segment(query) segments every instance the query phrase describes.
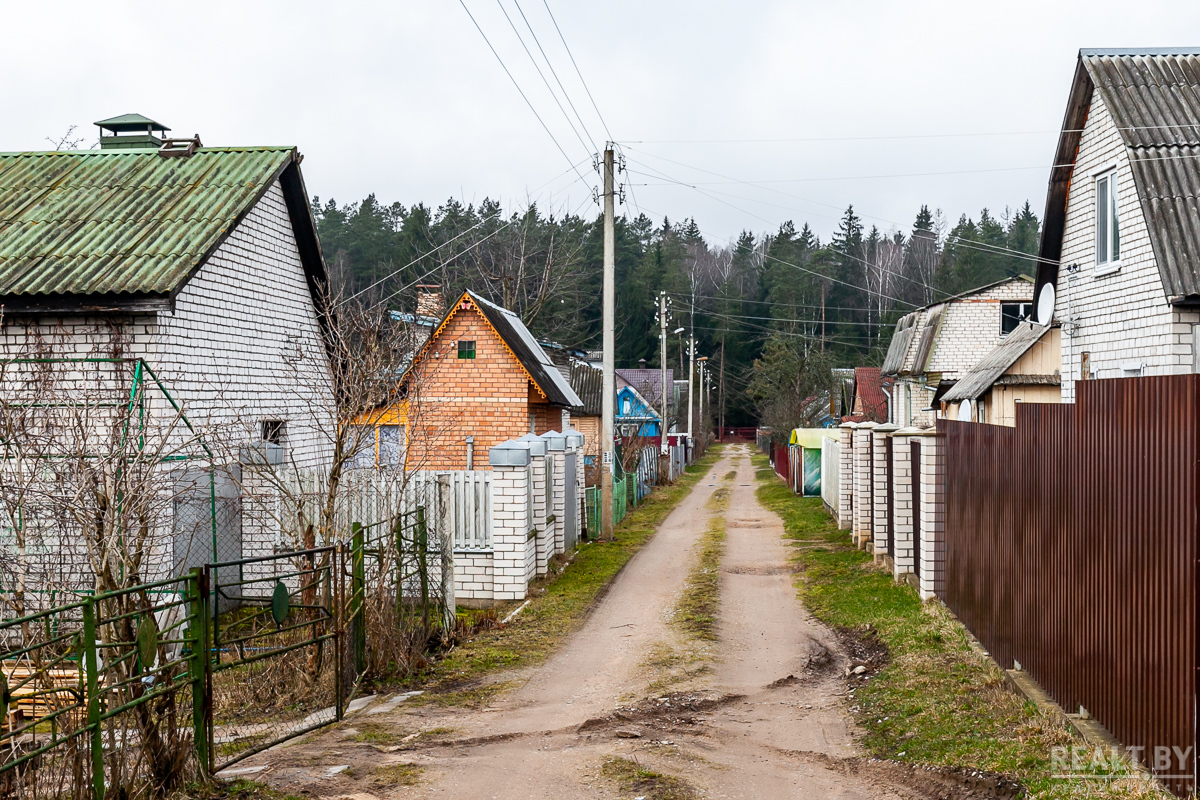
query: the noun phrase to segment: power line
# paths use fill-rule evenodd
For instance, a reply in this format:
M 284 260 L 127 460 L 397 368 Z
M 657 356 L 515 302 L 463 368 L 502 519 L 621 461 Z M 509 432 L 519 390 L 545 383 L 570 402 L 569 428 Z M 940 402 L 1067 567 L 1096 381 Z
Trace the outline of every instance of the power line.
M 535 58 L 532 54 L 504 6 L 502 0 L 496 0 L 505 18 L 527 54 L 551 96 L 565 118 L 569 126 L 580 142 L 583 148 L 587 152 L 594 150 L 594 146 L 587 143 L 580 134 L 549 83 Z
M 702 314 L 733 320 L 761 320 L 788 323 L 828 325 L 854 325 L 878 327 L 894 327 L 895 323 L 841 320 L 823 320 L 801 319 L 770 317 L 731 314 L 715 311 L 701 311 Z
M 569 94 L 558 77 L 553 65 L 541 44 L 532 26 L 520 5 L 518 0 L 512 0 L 521 15 L 535 42 L 563 95 L 587 137 L 591 142 L 592 151 L 596 149 L 594 139 L 573 103 Z
M 548 4 L 548 0 L 543 0 L 545 7 L 566 50 L 574 68 L 601 122 L 607 136 L 610 141 L 613 139 L 605 121 L 576 62 L 561 30 Z
M 1044 130 L 918 134 L 826 137 L 710 139 L 627 140 L 631 144 L 742 144 L 787 143 L 851 142 L 868 141 L 990 137 L 1077 133 L 1082 133 L 1084 129 L 1048 129 Z M 1200 123 L 1177 123 L 1179 124 L 1140 126 L 1115 126 L 1117 131 L 1168 130 L 1187 128 L 1200 128 Z
M 494 47 L 466 5 L 464 0 L 459 0 L 460 4 L 464 9 L 489 48 L 525 102 L 568 163 L 574 163 L 550 130 L 503 61 Z M 580 180 L 584 180 L 578 169 L 573 167 Z
M 849 311 L 862 311 L 860 307 L 849 307 L 814 304 L 793 304 L 762 300 L 754 300 L 743 298 L 729 298 L 706 295 L 695 295 L 695 299 L 702 300 L 724 301 L 742 303 L 750 303 L 775 307 L 788 308 L 819 309 Z M 668 292 L 670 296 L 691 299 L 692 295 L 681 292 Z
M 741 180 L 709 170 L 680 162 L 645 151 L 638 150 L 646 155 L 675 164 L 682 167 L 724 178 L 733 182 L 760 189 L 796 199 L 816 205 L 841 210 L 840 207 L 803 197 L 754 182 Z M 1014 257 L 1021 258 L 1039 263 L 1058 264 L 1058 261 L 1044 258 L 1039 255 L 1030 254 L 1003 247 L 1003 251 Z M 691 188 L 701 191 L 693 184 L 682 181 L 677 181 L 654 167 L 639 161 L 638 163 L 647 168 L 658 172 L 658 176 Z M 872 219 L 892 225 L 898 229 L 903 227 L 901 223 L 867 214 L 862 214 L 865 219 Z M 765 201 L 737 197 L 750 202 L 757 202 L 765 204 L 770 204 Z M 971 248 L 973 244 L 965 242 L 960 242 L 960 246 Z M 759 219 L 763 218 L 750 214 Z

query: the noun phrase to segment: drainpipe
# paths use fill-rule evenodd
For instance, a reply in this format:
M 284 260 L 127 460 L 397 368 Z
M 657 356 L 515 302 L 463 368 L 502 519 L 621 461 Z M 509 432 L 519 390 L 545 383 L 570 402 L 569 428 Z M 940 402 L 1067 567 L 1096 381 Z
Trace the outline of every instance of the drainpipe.
M 465 440 L 467 449 L 466 454 L 466 470 L 473 470 L 474 444 L 474 436 L 467 436 Z

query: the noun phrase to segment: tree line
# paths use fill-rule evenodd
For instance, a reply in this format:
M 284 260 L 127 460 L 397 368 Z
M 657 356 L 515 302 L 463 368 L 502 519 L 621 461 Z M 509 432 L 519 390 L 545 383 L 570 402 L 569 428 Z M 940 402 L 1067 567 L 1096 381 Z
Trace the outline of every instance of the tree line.
M 786 222 L 770 233 L 743 231 L 731 244 L 706 241 L 694 219 L 653 221 L 643 213 L 616 219 L 617 366 L 659 365 L 658 293 L 665 290 L 671 301 L 671 330 L 682 326 L 695 334 L 698 354 L 709 356 L 715 424 L 732 425 L 766 424 L 781 428 L 805 423 L 805 400 L 830 388 L 830 368 L 881 364 L 897 318 L 911 310 L 1006 277 L 1031 273 L 1041 226 L 1027 201 L 1017 210 L 995 215 L 985 207 L 975 218 L 963 214 L 952 227 L 941 212 L 922 205 L 908 231 L 867 226 L 851 205 L 830 240 L 824 241 L 805 223 Z M 550 212 L 534 204 L 510 210 L 489 198 L 475 206 L 451 199 L 439 206 L 383 204 L 373 195 L 355 204 L 312 200 L 323 250 L 339 292 L 373 303 L 411 312 L 417 284 L 440 283 L 447 299 L 468 288 L 520 314 L 536 336 L 583 349 L 600 347 L 603 217 Z M 668 336 L 668 365 L 679 368 L 687 333 Z

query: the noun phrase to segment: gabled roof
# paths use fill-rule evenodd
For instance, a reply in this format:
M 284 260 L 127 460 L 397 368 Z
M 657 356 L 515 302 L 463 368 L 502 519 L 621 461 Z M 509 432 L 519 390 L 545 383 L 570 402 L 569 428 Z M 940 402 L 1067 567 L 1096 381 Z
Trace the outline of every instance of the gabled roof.
M 468 290 L 451 307 L 413 360 L 414 365 L 424 356 L 431 344 L 460 310 L 474 308 L 480 313 L 508 350 L 516 359 L 538 392 L 551 403 L 562 406 L 573 407 L 581 406 L 582 402 L 564 377 L 516 314 L 493 303 Z
M 1043 284 L 1056 282 L 1065 224 L 1066 205 L 1075 159 L 1094 93 L 1098 91 L 1128 150 L 1133 177 L 1167 299 L 1200 301 L 1200 47 L 1080 51 L 1047 194 L 1035 298 L 1040 298 Z
M 856 400 L 861 401 L 861 409 L 852 409 L 854 413 L 859 413 L 870 419 L 880 422 L 886 421 L 888 414 L 888 401 L 884 391 L 885 386 L 890 387 L 891 379 L 882 377 L 880 368 L 870 367 L 859 367 L 855 369 L 856 393 Z
M 632 395 L 637 404 L 636 410 L 643 412 L 624 415 L 619 402 L 616 407 L 616 416 L 618 420 L 647 421 L 660 420 L 661 416 L 647 398 L 631 384 L 627 383 L 618 390 L 618 402 L 621 393 L 626 392 Z
M 623 368 L 615 370 L 616 374 L 632 386 L 650 403 L 657 408 L 661 406 L 662 375 L 660 370 L 656 368 Z M 666 371 L 667 375 L 667 386 L 673 386 L 674 380 L 674 370 L 669 367 Z
M 1029 322 L 1024 322 L 1008 334 L 1003 343 L 994 349 L 963 375 L 940 399 L 946 402 L 952 402 L 967 399 L 974 400 L 984 393 L 1050 330 L 1050 326 L 1044 326 Z
M 188 158 L 164 158 L 152 149 L 93 151 L 0 153 L 0 302 L 8 311 L 70 309 L 82 307 L 127 307 L 171 301 L 276 180 L 280 181 L 311 290 L 324 284 L 326 273 L 294 147 L 262 148 L 201 148 Z

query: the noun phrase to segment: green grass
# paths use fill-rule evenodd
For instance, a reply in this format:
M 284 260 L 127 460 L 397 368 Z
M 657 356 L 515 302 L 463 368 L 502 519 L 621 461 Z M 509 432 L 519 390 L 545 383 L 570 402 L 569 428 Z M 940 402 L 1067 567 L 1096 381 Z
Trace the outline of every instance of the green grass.
M 707 529 L 701 536 L 697 544 L 697 559 L 689 575 L 672 620 L 689 636 L 708 641 L 715 641 L 717 637 L 716 623 L 719 606 L 720 563 L 724 549 L 726 529 L 724 512 L 728 505 L 730 490 L 726 484 L 715 491 L 708 505 L 714 513 Z M 735 473 L 730 472 L 723 480 L 728 482 Z
M 398 763 L 379 766 L 373 772 L 373 782 L 381 786 L 417 786 L 424 768 L 412 764 Z
M 1024 783 L 1032 797 L 1047 798 L 1161 796 L 1135 778 L 1106 782 L 1053 779 L 1051 747 L 1083 744 L 1064 723 L 1008 688 L 1002 670 L 990 659 L 971 646 L 966 629 L 939 603 L 923 603 L 913 587 L 894 581 L 890 573 L 874 565 L 872 557 L 852 545 L 847 531 L 839 531 L 819 498 L 797 498 L 771 471 L 764 456 L 756 455 L 759 500 L 783 519 L 787 538 L 803 543 L 792 556 L 800 568 L 796 583 L 801 599 L 821 622 L 836 629 L 874 631 L 887 646 L 891 659 L 875 676 L 857 684 L 847 705 L 864 734 L 862 744 L 872 756 L 929 765 L 960 766 L 1007 774 Z
M 420 698 L 424 702 L 475 705 L 483 704 L 504 688 L 505 684 L 483 684 L 482 679 L 498 671 L 533 665 L 545 659 L 557 645 L 579 626 L 604 589 L 624 566 L 648 541 L 658 526 L 708 472 L 720 455 L 720 446 L 714 446 L 673 485 L 657 488 L 617 526 L 613 542 L 589 542 L 580 546 L 569 564 L 530 589 L 531 601 L 514 622 L 501 628 L 480 631 L 454 648 L 422 676 L 424 684 L 433 690 Z
M 237 779 L 230 781 L 215 781 L 199 783 L 189 783 L 181 790 L 171 795 L 171 800 L 303 800 L 303 796 L 277 791 L 261 783 L 243 779 Z
M 617 784 L 622 793 L 632 796 L 644 797 L 648 800 L 696 800 L 700 796 L 693 787 L 679 778 L 643 768 L 637 762 L 621 757 L 612 757 L 601 766 L 601 776 Z

